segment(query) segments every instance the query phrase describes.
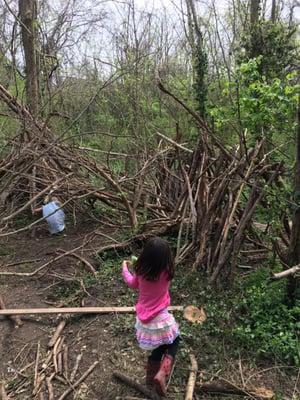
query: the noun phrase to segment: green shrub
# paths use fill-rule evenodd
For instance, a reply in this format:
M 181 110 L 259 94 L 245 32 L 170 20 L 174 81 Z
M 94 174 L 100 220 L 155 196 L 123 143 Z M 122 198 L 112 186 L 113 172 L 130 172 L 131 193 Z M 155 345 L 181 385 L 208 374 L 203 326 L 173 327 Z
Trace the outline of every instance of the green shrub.
M 259 355 L 266 356 L 275 356 L 283 361 L 299 365 L 300 363 L 300 352 L 298 335 L 300 326 L 300 303 L 296 304 L 293 308 L 289 308 L 284 302 L 285 292 L 285 281 L 268 284 L 267 275 L 267 271 L 261 269 L 247 282 L 244 288 L 244 296 L 238 303 L 236 307 L 237 322 L 233 330 L 234 337 L 247 347 L 256 351 Z

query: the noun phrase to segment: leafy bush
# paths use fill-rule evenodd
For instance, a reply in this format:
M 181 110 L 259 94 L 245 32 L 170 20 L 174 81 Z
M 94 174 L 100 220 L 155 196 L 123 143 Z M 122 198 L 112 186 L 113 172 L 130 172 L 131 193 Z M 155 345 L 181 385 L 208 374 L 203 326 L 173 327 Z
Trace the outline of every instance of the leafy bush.
M 233 329 L 234 336 L 242 343 L 253 350 L 254 348 L 259 355 L 267 356 L 274 355 L 281 360 L 298 365 L 300 364 L 300 352 L 298 335 L 300 326 L 300 302 L 290 309 L 284 302 L 285 290 L 285 281 L 276 282 L 269 285 L 267 282 L 267 271 L 261 269 L 248 281 L 244 290 L 244 296 L 239 302 L 235 308 L 238 316 L 237 324 Z
M 299 331 L 300 325 L 300 301 L 291 309 L 285 303 L 285 289 L 286 281 L 284 280 L 268 284 L 269 269 L 260 268 L 247 277 L 242 279 L 234 288 L 217 291 L 208 285 L 203 275 L 198 272 L 182 275 L 178 273 L 172 283 L 172 295 L 173 303 L 193 304 L 197 306 L 203 306 L 207 315 L 207 319 L 203 325 L 193 325 L 183 319 L 180 324 L 182 337 L 188 344 L 199 348 L 208 353 L 213 353 L 213 349 L 208 347 L 210 342 L 215 346 L 219 339 L 228 345 L 227 349 L 231 349 L 233 357 L 245 349 L 253 358 L 271 358 L 275 357 L 286 364 L 300 365 Z

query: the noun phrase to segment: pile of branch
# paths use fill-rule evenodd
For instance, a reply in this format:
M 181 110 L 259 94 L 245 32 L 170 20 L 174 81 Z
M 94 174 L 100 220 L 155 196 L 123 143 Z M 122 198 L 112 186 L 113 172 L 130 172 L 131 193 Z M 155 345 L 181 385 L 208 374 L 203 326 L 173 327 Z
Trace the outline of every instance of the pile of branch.
M 35 361 L 28 364 L 18 372 L 17 370 L 15 375 L 10 381 L 3 385 L 2 389 L 8 398 L 33 398 L 55 400 L 53 399 L 63 400 L 67 398 L 69 394 L 77 390 L 85 379 L 94 371 L 99 362 L 95 361 L 83 374 L 78 377 L 78 371 L 82 357 L 82 353 L 78 355 L 71 370 L 70 366 L 69 355 L 69 350 L 68 346 L 65 342 L 65 338 L 62 334 L 66 324 L 65 320 L 60 322 L 48 344 L 48 350 L 44 355 L 39 342 L 37 346 Z
M 215 283 L 224 275 L 233 279 L 241 251 L 262 251 L 264 258 L 268 250 L 255 223 L 254 218 L 258 205 L 266 207 L 265 197 L 272 186 L 276 184 L 283 171 L 283 164 L 269 161 L 269 157 L 264 152 L 264 141 L 257 142 L 253 149 L 249 149 L 242 143 L 233 150 L 225 149 L 200 117 L 184 105 L 187 110 L 194 118 L 199 130 L 199 139 L 193 152 L 182 144 L 170 139 L 159 133 L 158 136 L 174 149 L 162 154 L 162 142 L 160 142 L 156 158 L 145 164 L 139 186 L 141 192 L 147 195 L 146 208 L 148 219 L 140 228 L 141 233 L 122 243 L 112 243 L 99 248 L 99 253 L 115 248 L 130 247 L 155 234 L 175 233 L 177 237 L 176 262 L 182 262 L 188 259 L 193 265 L 193 270 L 202 266 L 208 273 L 211 283 Z M 180 100 L 171 94 L 160 84 L 161 89 L 182 104 Z
M 14 232 L 9 227 L 9 223 L 22 213 L 31 208 L 33 213 L 35 205 L 50 191 L 54 191 L 63 203 L 63 207 L 67 207 L 84 212 L 82 199 L 91 197 L 105 203 L 125 218 L 138 234 L 124 243 L 111 242 L 99 250 L 99 252 L 115 248 L 129 247 L 142 242 L 150 236 L 163 234 L 171 232 L 177 236 L 176 260 L 181 263 L 187 259 L 193 264 L 193 268 L 203 267 L 207 271 L 212 283 L 216 283 L 223 274 L 233 278 L 241 250 L 257 247 L 266 248 L 254 223 L 254 217 L 258 204 L 264 206 L 264 197 L 272 185 L 276 183 L 283 170 L 282 164 L 269 161 L 269 157 L 264 153 L 264 142 L 260 141 L 250 150 L 241 139 L 240 145 L 233 149 L 225 148 L 203 120 L 170 92 L 159 82 L 160 89 L 182 105 L 194 119 L 199 131 L 199 137 L 194 149 L 190 149 L 180 141 L 180 135 L 178 131 L 175 140 L 158 133 L 159 140 L 158 147 L 151 152 L 149 156 L 141 155 L 136 159 L 136 172 L 122 178 L 116 178 L 108 168 L 86 155 L 82 150 L 68 144 L 50 132 L 46 124 L 34 120 L 28 110 L 4 89 L 0 85 L 0 97 L 21 120 L 23 140 L 15 139 L 12 143 L 12 149 L 0 162 L 0 237 Z M 140 216 L 147 221 L 140 224 Z
M 9 230 L 9 224 L 22 213 L 29 211 L 33 214 L 37 205 L 41 205 L 45 197 L 51 193 L 59 198 L 63 207 L 73 211 L 86 211 L 82 200 L 90 198 L 99 199 L 114 208 L 120 208 L 128 214 L 132 226 L 136 226 L 136 218 L 131 206 L 123 192 L 120 183 L 106 167 L 87 155 L 85 151 L 65 141 L 64 137 L 55 136 L 47 126 L 46 122 L 42 123 L 33 118 L 29 111 L 0 84 L 0 97 L 21 122 L 21 133 L 14 138 L 6 147 L 3 152 L 3 156 L 0 160 L 0 228 L 4 236 Z

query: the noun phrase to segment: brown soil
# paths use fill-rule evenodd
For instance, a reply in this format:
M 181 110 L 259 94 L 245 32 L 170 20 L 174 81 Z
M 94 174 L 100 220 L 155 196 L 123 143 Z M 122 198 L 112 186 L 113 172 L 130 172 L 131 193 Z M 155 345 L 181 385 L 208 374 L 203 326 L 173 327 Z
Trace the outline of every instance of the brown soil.
M 143 398 L 142 395 L 115 381 L 112 377 L 113 371 L 120 371 L 142 382 L 145 374 L 144 366 L 147 355 L 137 347 L 134 337 L 134 315 L 102 315 L 98 316 L 76 316 L 70 317 L 63 333 L 65 341 L 69 348 L 69 364 L 71 370 L 79 353 L 83 355 L 77 376 L 78 379 L 96 359 L 100 363 L 95 370 L 69 399 L 87 400 Z M 103 238 L 97 237 L 89 246 L 90 251 L 81 253 L 100 270 L 97 281 L 89 278 L 81 263 L 74 259 L 66 257 L 55 263 L 43 274 L 38 277 L 0 277 L 0 293 L 5 301 L 7 308 L 25 308 L 44 307 L 61 303 L 68 306 L 117 305 L 134 305 L 135 295 L 128 291 L 123 283 L 117 266 L 111 271 L 101 271 L 101 263 L 97 265 L 93 256 L 94 250 L 103 242 Z M 40 342 L 41 359 L 45 356 L 48 342 L 62 316 L 36 316 L 25 318 L 23 326 L 15 328 L 13 323 L 8 320 L 0 319 L 0 378 L 6 383 L 13 384 L 12 380 L 17 372 L 29 363 L 35 361 L 38 342 Z M 49 237 L 45 229 L 39 230 L 34 239 L 27 233 L 0 241 L 0 270 L 7 270 L 6 264 L 24 260 L 41 259 L 39 262 L 22 264 L 9 269 L 13 271 L 32 271 L 39 265 L 52 258 L 58 248 L 66 250 L 74 248 L 82 244 L 87 234 L 95 228 L 86 223 L 79 231 L 76 227 L 68 230 L 66 237 Z M 272 389 L 286 384 L 285 395 L 290 397 L 295 387 L 294 379 L 287 381 L 284 369 L 273 368 L 267 372 L 261 373 L 249 365 L 244 365 L 244 370 L 256 375 L 250 383 L 260 386 L 270 384 Z M 170 385 L 168 399 L 184 399 L 184 393 L 188 375 L 189 361 L 188 354 L 189 346 L 184 343 Z M 34 365 L 23 373 L 30 378 L 31 386 L 14 398 L 21 400 L 39 398 L 32 395 Z M 228 359 L 228 365 L 223 367 L 222 374 L 230 379 L 241 375 L 238 369 L 238 361 Z M 206 349 L 191 349 L 197 356 L 201 369 L 206 368 L 206 363 L 212 362 L 201 354 Z M 67 387 L 58 382 L 53 382 L 56 400 Z M 72 282 L 70 278 L 77 278 L 77 283 Z M 206 394 L 200 398 L 209 398 Z M 80 286 L 80 279 L 84 286 Z

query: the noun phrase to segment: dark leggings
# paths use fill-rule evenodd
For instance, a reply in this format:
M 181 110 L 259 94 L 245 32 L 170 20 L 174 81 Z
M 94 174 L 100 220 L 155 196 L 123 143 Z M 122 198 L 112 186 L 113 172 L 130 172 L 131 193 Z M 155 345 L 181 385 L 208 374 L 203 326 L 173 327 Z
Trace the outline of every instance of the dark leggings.
M 149 360 L 154 361 L 161 361 L 162 358 L 165 353 L 166 353 L 170 355 L 174 358 L 175 358 L 178 348 L 180 339 L 181 338 L 177 337 L 172 344 L 166 345 L 162 345 L 159 347 L 153 350 L 150 356 L 149 355 Z

